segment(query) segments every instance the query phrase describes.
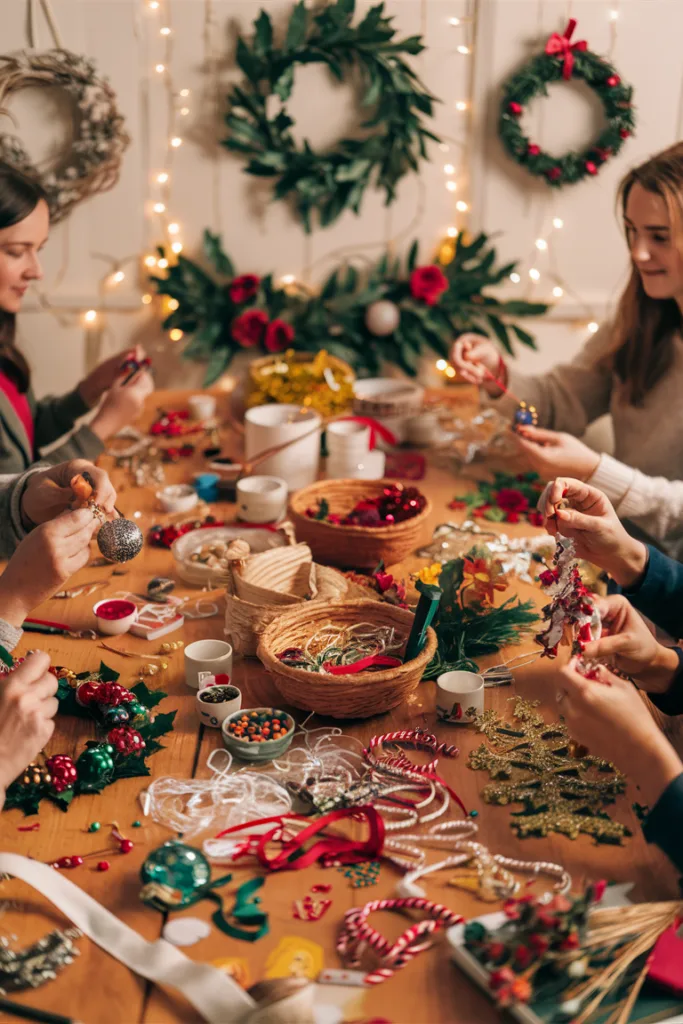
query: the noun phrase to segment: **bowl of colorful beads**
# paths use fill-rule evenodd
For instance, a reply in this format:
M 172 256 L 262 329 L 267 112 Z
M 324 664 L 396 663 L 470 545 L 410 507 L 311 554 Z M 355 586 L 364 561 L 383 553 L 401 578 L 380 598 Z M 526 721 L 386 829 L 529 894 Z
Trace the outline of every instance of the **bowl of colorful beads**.
M 295 724 L 292 716 L 278 709 L 263 707 L 236 712 L 224 720 L 221 727 L 223 743 L 226 749 L 239 759 L 255 762 L 267 762 L 282 755 L 289 747 L 294 736 Z

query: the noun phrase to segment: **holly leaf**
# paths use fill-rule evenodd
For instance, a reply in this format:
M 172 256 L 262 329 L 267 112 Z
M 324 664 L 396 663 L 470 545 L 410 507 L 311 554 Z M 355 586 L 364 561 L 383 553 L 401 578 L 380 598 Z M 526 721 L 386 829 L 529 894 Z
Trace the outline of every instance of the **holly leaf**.
M 131 693 L 133 693 L 138 701 L 146 708 L 151 709 L 158 705 L 167 695 L 164 691 L 158 690 L 151 691 L 141 679 L 135 686 L 131 688 Z
M 19 809 L 27 816 L 38 813 L 40 802 L 43 795 L 41 787 L 30 786 L 26 788 L 19 783 L 14 783 L 8 787 L 3 808 L 4 810 Z
M 292 12 L 289 22 L 283 48 L 285 53 L 289 53 L 301 46 L 304 42 L 306 37 L 307 23 L 307 14 L 304 0 L 300 0 L 295 6 Z
M 120 674 L 108 666 L 102 661 L 97 674 L 102 682 L 114 682 L 118 681 Z
M 178 711 L 174 711 L 168 713 L 156 715 L 153 721 L 141 728 L 140 732 L 145 740 L 153 740 L 170 732 L 173 728 L 173 723 Z
M 265 57 L 270 51 L 272 46 L 273 34 L 272 23 L 268 14 L 262 9 L 254 24 L 255 31 L 254 36 L 254 52 L 259 57 Z
M 59 793 L 50 794 L 50 798 L 63 812 L 67 811 L 74 797 L 74 788 L 70 788 Z
M 204 379 L 204 386 L 208 387 L 217 381 L 227 368 L 234 354 L 232 349 L 225 348 L 221 348 L 214 351 L 208 363 Z
M 329 503 L 326 498 L 319 499 L 319 506 L 317 511 L 313 517 L 316 520 L 321 521 L 326 520 L 329 514 Z
M 151 772 L 142 754 L 134 754 L 125 758 L 116 765 L 112 781 L 126 778 L 150 776 Z
M 247 45 L 244 40 L 240 37 L 237 42 L 236 53 L 236 61 L 241 70 L 250 81 L 255 83 L 258 82 L 261 74 L 261 63 Z
M 232 262 L 225 253 L 222 246 L 222 240 L 220 234 L 212 234 L 210 230 L 205 229 L 203 237 L 203 247 L 205 255 L 208 260 L 217 272 L 222 275 L 229 277 L 234 277 L 235 271 Z
M 419 245 L 418 240 L 415 239 L 409 251 L 407 259 L 407 268 L 408 272 L 412 272 L 415 268 L 417 260 Z

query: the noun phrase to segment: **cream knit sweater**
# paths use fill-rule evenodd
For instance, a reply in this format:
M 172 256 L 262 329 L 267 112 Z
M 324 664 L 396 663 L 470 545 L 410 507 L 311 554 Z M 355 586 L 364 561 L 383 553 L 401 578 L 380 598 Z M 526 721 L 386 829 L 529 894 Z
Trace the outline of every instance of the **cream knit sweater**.
M 542 377 L 525 376 L 509 368 L 509 387 L 515 395 L 536 407 L 540 426 L 581 437 L 589 424 L 605 413 L 611 413 L 615 440 L 615 458 L 603 453 L 598 466 L 588 482 L 603 491 L 611 500 L 621 518 L 627 518 L 660 543 L 670 555 L 683 560 L 683 338 L 676 334 L 671 367 L 645 397 L 642 406 L 635 408 L 623 399 L 621 382 L 610 369 L 595 367 L 596 363 L 609 344 L 610 328 L 607 324 L 595 334 L 571 363 L 559 365 Z M 505 414 L 511 415 L 516 405 L 508 396 L 492 401 Z

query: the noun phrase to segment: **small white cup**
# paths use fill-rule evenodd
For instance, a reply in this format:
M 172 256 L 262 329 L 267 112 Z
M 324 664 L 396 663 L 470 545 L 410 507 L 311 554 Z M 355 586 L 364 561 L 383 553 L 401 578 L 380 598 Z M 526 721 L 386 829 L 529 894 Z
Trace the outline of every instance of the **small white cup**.
M 440 721 L 463 725 L 471 723 L 475 714 L 481 714 L 484 709 L 484 680 L 481 675 L 465 671 L 452 671 L 440 675 L 437 679 L 437 702 L 436 706 L 437 716 Z
M 199 688 L 196 698 L 196 710 L 201 722 L 210 727 L 219 728 L 224 720 L 235 712 L 241 709 L 242 703 L 242 692 L 230 682 L 226 683 L 216 683 L 216 677 L 213 673 L 199 672 Z M 207 690 L 221 688 L 235 690 L 235 696 L 219 703 L 208 703 L 201 698 Z
M 288 493 L 287 483 L 281 478 L 260 475 L 240 479 L 237 484 L 237 506 L 238 518 L 248 523 L 270 523 L 277 522 L 283 518 L 286 508 Z
M 105 635 L 121 635 L 127 632 L 136 620 L 138 612 L 135 603 L 124 599 L 112 599 L 110 598 L 101 600 L 94 605 L 93 610 L 96 617 L 98 631 Z M 98 614 L 98 610 L 103 606 L 113 603 L 114 600 L 120 604 L 130 605 L 130 609 L 129 613 L 116 619 L 110 619 L 102 617 Z
M 370 452 L 370 431 L 368 426 L 351 420 L 331 422 L 326 429 L 327 448 L 331 457 L 338 456 L 347 458 L 351 457 L 356 461 L 362 461 L 362 456 Z
M 204 672 L 215 674 L 226 673 L 232 676 L 233 648 L 229 643 L 219 640 L 207 639 L 193 642 L 184 648 L 185 680 L 189 688 L 199 689 L 199 673 Z
M 191 415 L 194 420 L 203 421 L 212 419 L 216 413 L 216 398 L 212 395 L 203 393 L 190 396 L 187 402 Z
M 162 509 L 166 512 L 173 513 L 179 513 L 188 512 L 197 505 L 199 499 L 194 487 L 186 484 L 177 484 L 168 486 L 156 492 L 156 496 Z

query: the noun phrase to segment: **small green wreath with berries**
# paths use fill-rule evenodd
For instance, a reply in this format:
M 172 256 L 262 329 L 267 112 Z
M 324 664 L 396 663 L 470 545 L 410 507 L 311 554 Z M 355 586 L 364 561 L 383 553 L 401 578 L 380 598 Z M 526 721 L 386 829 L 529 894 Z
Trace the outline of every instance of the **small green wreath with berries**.
M 427 159 L 426 140 L 441 141 L 424 124 L 423 115 L 432 116 L 434 99 L 402 57 L 418 54 L 425 48 L 420 35 L 398 40 L 390 18 L 383 14 L 384 3 L 370 7 L 357 25 L 352 24 L 356 0 L 334 0 L 312 14 L 301 0 L 293 8 L 282 46 L 275 46 L 271 18 L 263 9 L 254 22 L 251 42 L 239 37 L 235 58 L 246 79 L 242 86 L 233 86 L 228 97 L 231 109 L 226 118 L 229 134 L 222 145 L 249 158 L 245 173 L 275 180 L 275 199 L 291 198 L 307 232 L 311 230 L 311 215 L 316 211 L 320 227 L 332 224 L 347 207 L 358 214 L 365 190 L 372 185 L 385 191 L 387 206 L 395 200 L 397 182 L 410 171 L 418 171 L 419 159 Z M 298 146 L 290 130 L 294 123 L 285 106 L 291 94 L 296 66 L 323 62 L 340 83 L 357 70 L 362 86 L 361 106 L 370 114 L 360 127 L 370 132 L 365 138 L 343 138 L 328 152 L 316 153 L 307 140 Z M 278 99 L 281 107 L 275 114 L 268 108 Z
M 620 151 L 626 139 L 632 135 L 635 127 L 635 117 L 632 102 L 632 87 L 624 83 L 612 64 L 588 50 L 586 41 L 570 42 L 576 23 L 572 18 L 562 36 L 554 32 L 547 41 L 544 52 L 537 54 L 504 84 L 499 124 L 499 135 L 509 155 L 532 174 L 545 180 L 550 186 L 558 188 L 597 174 L 601 165 Z M 526 105 L 535 97 L 548 94 L 547 84 L 560 81 L 580 80 L 596 93 L 603 105 L 607 125 L 596 140 L 581 152 L 571 152 L 559 157 L 546 152 L 523 133 L 520 121 Z

